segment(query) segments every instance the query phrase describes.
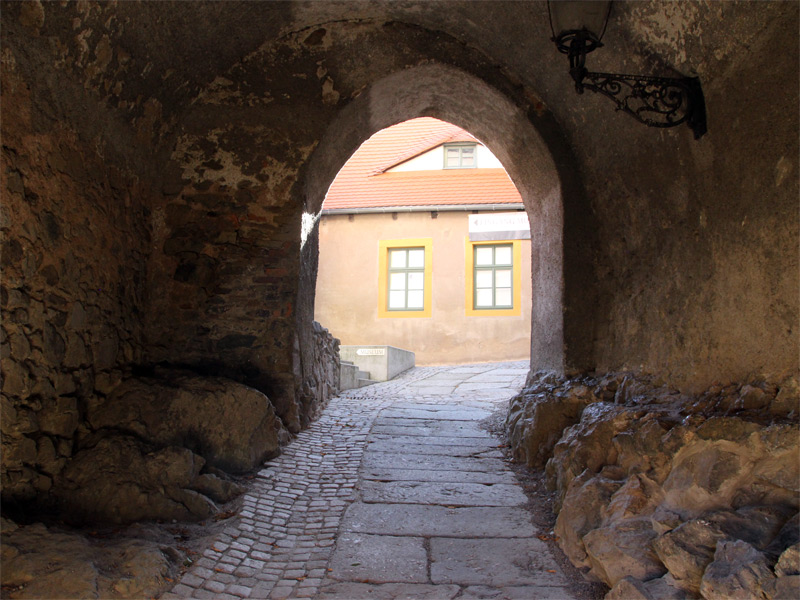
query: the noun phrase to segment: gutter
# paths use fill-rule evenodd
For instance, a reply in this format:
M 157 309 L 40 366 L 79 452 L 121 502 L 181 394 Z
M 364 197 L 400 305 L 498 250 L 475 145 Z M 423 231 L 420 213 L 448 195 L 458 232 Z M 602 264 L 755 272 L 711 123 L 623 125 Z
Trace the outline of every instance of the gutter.
M 524 204 L 520 203 L 508 203 L 504 204 L 472 204 L 450 205 L 430 205 L 408 206 L 384 207 L 370 207 L 339 209 L 323 209 L 320 216 L 366 214 L 406 213 L 423 212 L 434 212 L 499 211 L 515 211 L 524 209 Z

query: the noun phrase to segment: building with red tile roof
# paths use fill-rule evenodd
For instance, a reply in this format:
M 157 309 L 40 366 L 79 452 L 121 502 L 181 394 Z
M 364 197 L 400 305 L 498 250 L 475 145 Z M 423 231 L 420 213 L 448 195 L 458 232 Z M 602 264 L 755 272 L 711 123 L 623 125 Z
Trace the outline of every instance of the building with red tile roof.
M 452 124 L 429 118 L 419 118 L 382 130 L 361 145 L 336 177 L 324 201 L 319 230 L 320 249 L 315 318 L 346 345 L 388 345 L 415 352 L 417 364 L 446 364 L 525 359 L 529 358 L 531 301 L 530 230 L 521 197 L 497 158 L 474 136 Z

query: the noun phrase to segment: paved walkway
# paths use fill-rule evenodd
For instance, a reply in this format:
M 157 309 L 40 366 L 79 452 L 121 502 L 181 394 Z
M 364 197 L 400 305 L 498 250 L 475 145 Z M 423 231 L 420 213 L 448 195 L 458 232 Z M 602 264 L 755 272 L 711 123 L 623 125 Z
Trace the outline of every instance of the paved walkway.
M 165 598 L 264 599 L 305 598 L 356 600 L 363 598 L 390 600 L 405 598 L 437 600 L 491 598 L 495 600 L 570 599 L 565 579 L 524 508 L 526 497 L 498 450 L 498 440 L 479 427 L 478 422 L 506 403 L 523 385 L 528 365 L 519 362 L 445 367 L 417 367 L 393 381 L 345 392 L 333 400 L 320 418 L 262 470 L 246 496 L 237 523 L 228 527 Z

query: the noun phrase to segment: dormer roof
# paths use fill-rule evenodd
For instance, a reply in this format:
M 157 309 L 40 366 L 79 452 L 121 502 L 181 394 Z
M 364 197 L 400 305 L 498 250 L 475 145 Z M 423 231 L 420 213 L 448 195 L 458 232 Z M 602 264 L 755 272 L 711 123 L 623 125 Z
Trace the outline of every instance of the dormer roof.
M 399 207 L 508 204 L 522 204 L 520 195 L 503 168 L 451 169 L 412 171 L 388 171 L 394 167 L 446 143 L 465 142 L 482 143 L 468 132 L 452 124 L 427 117 L 407 121 L 380 131 L 364 142 L 343 167 L 330 187 L 323 206 L 324 210 L 336 210 Z

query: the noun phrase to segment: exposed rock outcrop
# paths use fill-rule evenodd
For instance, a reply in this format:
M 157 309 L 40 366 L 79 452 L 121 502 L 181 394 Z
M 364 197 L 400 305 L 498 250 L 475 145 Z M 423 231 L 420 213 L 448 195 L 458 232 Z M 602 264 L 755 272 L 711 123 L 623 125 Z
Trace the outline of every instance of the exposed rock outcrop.
M 93 429 L 112 429 L 133 435 L 158 446 L 181 446 L 201 455 L 209 465 L 231 473 L 243 473 L 255 469 L 266 460 L 277 455 L 281 445 L 288 442 L 289 435 L 267 397 L 253 388 L 219 377 L 201 377 L 189 372 L 158 370 L 157 377 L 130 378 L 117 388 L 104 403 L 89 409 L 88 422 Z
M 47 502 L 55 505 L 65 521 L 81 523 L 93 522 L 122 524 L 143 520 L 198 520 L 207 518 L 217 512 L 217 503 L 227 502 L 243 491 L 242 487 L 226 478 L 225 473 L 246 473 L 259 467 L 265 460 L 278 454 L 280 446 L 288 442 L 290 435 L 277 416 L 268 398 L 256 390 L 222 377 L 203 377 L 187 371 L 156 369 L 155 375 L 108 382 L 107 396 L 97 396 L 87 409 L 86 421 L 77 428 L 76 443 L 69 458 L 59 455 L 43 436 L 38 452 L 53 478 Z M 58 431 L 66 418 L 73 419 L 71 411 L 64 411 L 64 418 L 44 420 L 48 427 Z
M 159 594 L 177 573 L 182 557 L 173 549 L 151 541 L 126 538 L 114 540 L 92 540 L 80 534 L 47 527 L 39 523 L 25 527 L 18 527 L 11 521 L 2 519 L 2 582 L 4 598 L 51 598 L 78 599 L 101 598 L 149 598 Z
M 244 490 L 237 485 L 223 480 L 211 474 L 199 474 L 205 463 L 204 459 L 185 448 L 171 446 L 157 450 L 130 436 L 115 435 L 102 438 L 93 446 L 77 453 L 57 478 L 54 493 L 64 517 L 73 522 L 128 523 L 141 520 L 200 520 L 212 515 L 218 510 L 214 502 L 227 502 Z
M 782 598 L 800 595 L 796 550 L 800 501 L 800 438 L 796 379 L 790 378 L 779 386 L 766 384 L 720 387 L 694 398 L 624 375 L 595 379 L 588 377 L 564 381 L 546 375 L 531 378 L 525 391 L 512 400 L 506 425 L 515 458 L 539 469 L 546 462 L 547 485 L 557 493 L 555 530 L 562 548 L 574 565 L 612 588 L 608 598 L 737 597 Z

